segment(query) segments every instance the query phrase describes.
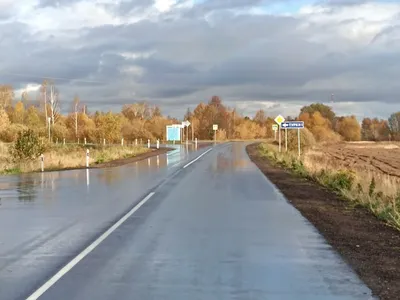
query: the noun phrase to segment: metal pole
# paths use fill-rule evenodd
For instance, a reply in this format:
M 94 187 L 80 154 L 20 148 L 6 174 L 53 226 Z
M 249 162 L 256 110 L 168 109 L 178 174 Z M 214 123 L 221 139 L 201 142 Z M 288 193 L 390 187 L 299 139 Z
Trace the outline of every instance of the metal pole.
M 288 131 L 286 127 L 285 129 L 285 150 L 287 153 L 288 149 Z
M 121 146 L 124 146 L 124 139 L 122 137 L 121 142 Z
M 277 130 L 274 130 L 274 139 L 276 142 L 277 138 Z
M 188 127 L 190 126 L 186 126 L 186 142 L 188 145 L 188 136 L 189 132 Z
M 281 152 L 281 128 L 279 124 L 279 152 Z
M 156 146 L 158 150 L 160 146 L 160 142 L 158 138 L 157 141 Z
M 298 154 L 300 158 L 301 155 L 301 141 L 300 134 L 300 130 L 298 127 Z
M 44 155 L 42 154 L 40 158 L 42 159 L 40 159 L 41 163 L 41 172 L 44 172 Z
M 106 139 L 104 137 L 103 142 L 104 147 L 106 144 Z
M 89 149 L 87 149 L 86 152 L 86 168 L 89 168 Z
M 135 140 L 135 146 L 137 146 L 138 142 L 137 137 Z
M 84 139 L 84 144 L 86 145 L 87 144 L 86 137 Z
M 150 139 L 148 139 L 148 148 L 150 148 Z

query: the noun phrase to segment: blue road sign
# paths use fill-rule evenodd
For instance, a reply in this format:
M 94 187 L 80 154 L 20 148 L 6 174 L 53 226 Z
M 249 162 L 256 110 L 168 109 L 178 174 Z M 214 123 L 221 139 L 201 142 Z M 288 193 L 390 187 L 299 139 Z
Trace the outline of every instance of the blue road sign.
M 288 121 L 281 123 L 281 128 L 286 129 L 303 129 L 304 127 L 304 122 L 302 121 Z
M 179 127 L 175 125 L 171 125 L 173 126 L 168 126 L 166 127 L 167 133 L 167 141 L 180 141 L 181 137 L 180 127 Z

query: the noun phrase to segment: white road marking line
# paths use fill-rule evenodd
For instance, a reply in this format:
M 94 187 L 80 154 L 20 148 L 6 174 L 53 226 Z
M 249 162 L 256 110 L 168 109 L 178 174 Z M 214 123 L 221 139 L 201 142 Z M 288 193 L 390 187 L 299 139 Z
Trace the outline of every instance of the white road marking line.
M 37 300 L 41 296 L 51 287 L 66 274 L 76 265 L 91 252 L 120 226 L 132 215 L 152 197 L 156 193 L 151 192 L 133 208 L 111 227 L 85 249 L 67 264 L 45 283 L 31 295 L 26 300 Z
M 200 155 L 196 158 L 184 166 L 183 169 L 187 168 L 189 166 L 198 160 L 203 156 L 212 150 L 213 149 L 210 149 Z

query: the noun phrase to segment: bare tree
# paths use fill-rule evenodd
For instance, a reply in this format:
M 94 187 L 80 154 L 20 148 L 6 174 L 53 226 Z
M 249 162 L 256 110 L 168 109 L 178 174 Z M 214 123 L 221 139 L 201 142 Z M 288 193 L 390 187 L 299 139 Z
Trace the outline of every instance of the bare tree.
M 46 80 L 44 80 L 41 87 L 41 90 L 44 107 L 45 119 L 45 123 L 47 129 L 48 123 L 48 118 L 47 101 L 47 89 L 48 81 Z
M 50 106 L 50 112 L 51 124 L 54 125 L 56 121 L 57 121 L 60 114 L 60 108 L 59 93 L 56 89 L 53 83 L 50 86 L 50 98 L 49 102 Z
M 77 138 L 78 134 L 78 113 L 80 102 L 80 100 L 78 96 L 77 95 L 74 97 L 73 104 L 74 121 L 75 125 L 75 135 Z

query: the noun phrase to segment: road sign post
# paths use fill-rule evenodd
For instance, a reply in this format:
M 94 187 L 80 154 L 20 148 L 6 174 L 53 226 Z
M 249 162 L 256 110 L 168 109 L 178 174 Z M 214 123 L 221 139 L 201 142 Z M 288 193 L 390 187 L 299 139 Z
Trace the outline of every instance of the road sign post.
M 272 129 L 274 132 L 274 139 L 276 142 L 277 136 L 277 132 L 279 128 L 279 125 L 275 124 L 272 125 Z
M 300 128 L 298 128 L 298 155 L 300 158 L 301 154 L 301 143 L 300 132 Z
M 278 115 L 275 119 L 274 121 L 279 125 L 279 152 L 281 152 L 281 126 L 282 128 L 281 124 L 286 121 L 285 120 L 285 119 L 282 115 Z
M 300 129 L 304 129 L 304 122 L 302 121 L 288 121 L 290 122 L 285 122 L 281 123 L 281 127 L 285 129 L 286 130 L 293 129 L 297 129 L 298 131 L 298 152 L 299 158 L 301 155 L 301 136 Z
M 285 152 L 289 151 L 288 150 L 288 132 L 286 127 L 285 129 Z
M 86 168 L 89 168 L 89 149 L 87 149 L 86 152 Z
M 41 159 L 40 158 L 41 165 L 41 172 L 44 172 L 44 156 L 42 153 L 40 157 Z
M 217 138 L 216 137 L 216 133 L 218 129 L 218 125 L 217 124 L 213 124 L 214 138 L 214 142 L 216 142 Z

